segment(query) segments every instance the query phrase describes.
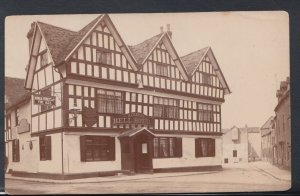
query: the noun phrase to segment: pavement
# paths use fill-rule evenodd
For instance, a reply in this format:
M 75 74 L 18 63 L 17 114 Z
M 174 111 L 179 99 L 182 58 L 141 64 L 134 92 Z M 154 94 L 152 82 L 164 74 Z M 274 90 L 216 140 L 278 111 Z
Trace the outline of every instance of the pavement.
M 90 183 L 109 182 L 122 181 L 135 180 L 148 179 L 159 178 L 172 177 L 183 176 L 187 176 L 203 174 L 210 174 L 220 172 L 218 171 L 207 171 L 205 172 L 184 172 L 164 173 L 143 174 L 128 175 L 122 174 L 121 174 L 113 176 L 99 177 L 85 178 L 66 180 L 57 180 L 51 179 L 33 178 L 19 177 L 13 176 L 10 174 L 5 174 L 5 179 L 21 180 L 26 181 L 38 182 L 51 183 L 62 183 L 69 184 L 86 183 Z
M 257 161 L 259 162 L 252 162 L 248 164 L 258 169 L 263 171 L 269 175 L 270 175 L 275 178 L 282 181 L 291 181 L 291 171 L 285 169 L 279 168 L 277 166 L 270 164 L 272 163 L 261 161 Z
M 163 173 L 143 174 L 127 175 L 121 174 L 113 176 L 100 177 L 86 178 L 67 180 L 57 180 L 49 179 L 35 178 L 17 177 L 10 174 L 5 174 L 5 179 L 23 180 L 35 182 L 54 183 L 76 184 L 81 183 L 88 183 L 111 182 L 118 181 L 139 180 L 143 179 L 164 178 L 168 177 L 187 176 L 203 174 L 208 174 L 217 173 L 221 171 L 205 171 L 203 172 L 183 172 Z M 258 162 L 254 162 L 243 164 L 234 164 L 230 165 L 230 164 L 223 165 L 224 169 L 229 168 L 238 168 L 253 167 L 257 170 L 265 173 L 269 175 L 278 180 L 290 182 L 291 180 L 291 172 L 287 170 L 279 168 L 267 162 L 259 161 Z

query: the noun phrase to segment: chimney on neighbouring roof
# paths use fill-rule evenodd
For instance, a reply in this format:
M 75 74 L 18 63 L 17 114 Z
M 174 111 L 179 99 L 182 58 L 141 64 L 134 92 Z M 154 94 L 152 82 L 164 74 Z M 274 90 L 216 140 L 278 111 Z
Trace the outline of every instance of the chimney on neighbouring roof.
M 30 55 L 31 44 L 32 46 L 33 36 L 35 23 L 34 21 L 32 24 L 31 22 L 31 27 L 27 34 L 27 36 L 29 43 L 29 53 Z
M 164 31 L 163 26 L 160 27 L 160 32 L 163 33 Z
M 172 31 L 170 29 L 170 24 L 167 24 L 167 32 L 170 38 L 172 39 Z

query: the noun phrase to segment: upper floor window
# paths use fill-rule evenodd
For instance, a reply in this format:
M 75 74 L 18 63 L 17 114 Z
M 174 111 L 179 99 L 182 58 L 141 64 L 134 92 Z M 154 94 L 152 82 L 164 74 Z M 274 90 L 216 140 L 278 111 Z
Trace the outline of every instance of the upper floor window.
M 48 64 L 48 58 L 47 51 L 43 52 L 40 56 L 40 66 L 42 67 Z
M 165 98 L 159 97 L 154 97 L 154 114 L 153 112 L 154 117 L 158 117 L 173 118 L 178 118 L 179 109 L 178 106 L 178 101 L 174 99 Z
M 97 91 L 98 97 L 98 112 L 103 113 L 112 113 L 123 114 L 124 102 L 123 96 L 121 92 L 105 90 L 102 90 L 102 89 Z
M 209 85 L 212 85 L 212 79 L 210 75 L 208 74 L 202 74 L 202 76 L 203 82 L 202 80 L 203 84 Z
M 160 76 L 163 76 L 168 77 L 168 66 L 159 64 L 157 64 L 156 67 L 156 74 Z
M 110 52 L 102 51 L 98 50 L 96 53 L 96 62 L 99 63 L 111 65 L 112 63 L 111 57 L 111 53 Z
M 208 122 L 212 122 L 214 121 L 213 116 L 213 110 L 212 105 L 202 104 L 198 104 L 198 120 L 201 121 Z
M 196 139 L 195 140 L 195 157 L 214 157 L 215 155 L 215 139 L 209 138 L 198 138 Z

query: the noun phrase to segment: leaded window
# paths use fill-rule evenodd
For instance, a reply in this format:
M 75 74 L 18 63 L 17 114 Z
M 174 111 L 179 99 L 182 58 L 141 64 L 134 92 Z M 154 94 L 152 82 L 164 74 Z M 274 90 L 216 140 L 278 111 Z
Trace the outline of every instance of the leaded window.
M 98 112 L 101 113 L 111 113 L 122 114 L 123 112 L 124 105 L 124 101 L 122 93 L 117 91 L 102 90 L 98 90 Z
M 156 97 L 154 97 L 154 117 L 174 118 L 178 118 L 179 109 L 178 106 L 178 100 L 166 98 Z

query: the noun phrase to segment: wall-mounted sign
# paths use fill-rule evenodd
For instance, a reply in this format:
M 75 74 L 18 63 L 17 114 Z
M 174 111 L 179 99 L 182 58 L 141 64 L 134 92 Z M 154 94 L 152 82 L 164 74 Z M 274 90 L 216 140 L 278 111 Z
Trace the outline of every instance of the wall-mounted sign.
M 83 123 L 89 127 L 92 127 L 96 122 L 97 124 L 98 118 L 98 114 L 96 109 L 88 107 L 83 107 L 82 113 L 82 117 Z
M 56 102 L 55 104 L 55 96 L 46 96 L 38 95 L 34 95 L 33 100 L 35 105 L 40 105 L 51 106 L 55 106 Z
M 153 125 L 153 119 L 141 113 L 135 112 L 133 113 L 131 113 L 123 115 L 119 115 L 115 117 L 113 117 L 112 122 L 113 125 L 127 125 L 131 124 L 148 125 Z
M 29 132 L 30 130 L 30 125 L 27 121 L 27 119 L 21 119 L 19 125 L 17 127 L 17 131 L 20 135 L 20 133 Z

